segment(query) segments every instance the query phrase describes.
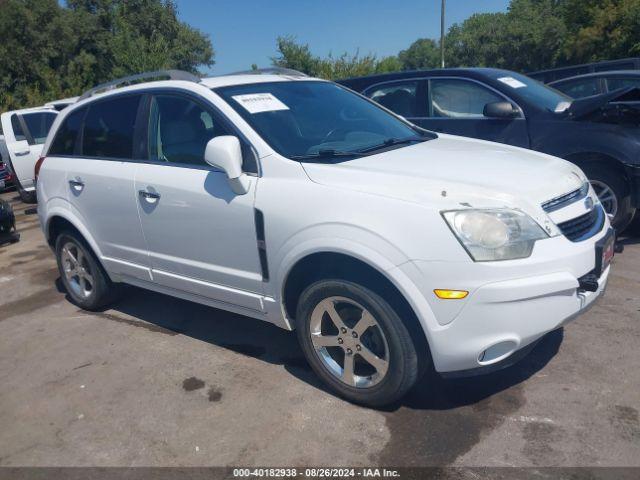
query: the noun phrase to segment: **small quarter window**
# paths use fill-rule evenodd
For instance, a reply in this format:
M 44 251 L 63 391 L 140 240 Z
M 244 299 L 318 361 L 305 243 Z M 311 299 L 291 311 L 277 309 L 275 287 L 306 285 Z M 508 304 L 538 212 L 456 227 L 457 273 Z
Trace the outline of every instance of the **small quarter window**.
M 65 118 L 62 124 L 58 130 L 50 148 L 48 154 L 51 155 L 70 156 L 74 155 L 75 146 L 80 129 L 82 121 L 86 111 L 86 107 L 73 112 Z
M 82 152 L 83 156 L 94 157 L 124 159 L 133 159 L 133 140 L 137 113 L 141 95 L 124 96 L 97 102 L 90 105 L 84 124 Z

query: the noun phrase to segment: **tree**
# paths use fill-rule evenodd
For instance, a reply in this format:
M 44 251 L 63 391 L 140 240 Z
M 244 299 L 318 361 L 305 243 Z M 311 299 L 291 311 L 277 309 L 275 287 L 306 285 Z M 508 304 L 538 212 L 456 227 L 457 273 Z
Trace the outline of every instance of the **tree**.
M 561 16 L 558 0 L 512 0 L 508 10 L 505 35 L 501 51 L 503 52 L 505 68 L 524 72 L 537 70 L 557 65 L 559 61 L 562 47 L 567 35 L 566 26 Z
M 512 0 L 507 13 L 495 13 L 475 14 L 460 24 L 455 24 L 449 29 L 446 39 L 446 57 L 448 66 L 477 66 L 496 67 L 522 71 L 530 71 L 548 67 L 557 63 L 566 33 L 566 28 L 559 12 L 558 3 L 553 0 Z
M 447 66 L 504 66 L 505 62 L 503 50 L 505 26 L 507 21 L 506 14 L 497 13 L 493 14 L 475 14 L 461 24 L 455 24 L 450 27 L 445 39 L 445 61 Z
M 298 70 L 312 76 L 330 79 L 336 79 L 352 77 L 398 70 L 400 65 L 395 57 L 387 57 L 378 61 L 375 55 L 369 54 L 362 56 L 357 51 L 353 54 L 344 53 L 337 57 L 330 54 L 324 58 L 314 55 L 307 44 L 299 44 L 294 37 L 286 36 L 277 38 L 277 46 L 278 54 L 271 59 L 274 66 Z
M 170 0 L 68 0 L 64 8 L 55 0 L 2 0 L 0 8 L 0 28 L 4 38 L 0 45 L 0 107 L 4 110 L 37 105 L 57 98 L 76 95 L 96 84 L 122 76 L 155 69 L 176 68 L 197 73 L 198 66 L 213 66 L 214 52 L 208 36 L 178 20 L 176 4 Z
M 415 41 L 405 50 L 400 51 L 398 55 L 398 60 L 402 69 L 407 70 L 434 68 L 438 67 L 440 63 L 440 56 L 439 43 L 434 40 L 422 38 Z
M 566 0 L 562 3 L 563 17 L 569 31 L 562 52 L 565 63 L 583 63 L 607 59 L 621 58 L 640 55 L 640 0 Z

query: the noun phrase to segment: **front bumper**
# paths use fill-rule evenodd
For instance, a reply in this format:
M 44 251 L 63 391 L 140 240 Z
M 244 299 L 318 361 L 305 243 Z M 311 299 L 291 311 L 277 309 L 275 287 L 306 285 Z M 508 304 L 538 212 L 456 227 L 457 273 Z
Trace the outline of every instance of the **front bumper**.
M 564 325 L 585 311 L 604 293 L 608 279 L 610 266 L 599 276 L 597 291 L 591 292 L 579 290 L 579 278 L 592 271 L 595 266 L 595 244 L 606 235 L 608 224 L 600 233 L 586 241 L 574 243 L 561 236 L 538 242 L 531 257 L 523 260 L 485 263 L 461 262 L 455 264 L 417 261 L 401 266 L 405 273 L 420 283 L 418 287 L 429 303 L 432 322 L 424 321 L 426 315 L 420 315 L 428 340 L 436 371 L 443 373 L 476 369 L 502 362 L 518 351 L 531 344 L 547 333 Z M 434 287 L 467 290 L 471 293 L 463 300 L 439 300 L 433 294 Z

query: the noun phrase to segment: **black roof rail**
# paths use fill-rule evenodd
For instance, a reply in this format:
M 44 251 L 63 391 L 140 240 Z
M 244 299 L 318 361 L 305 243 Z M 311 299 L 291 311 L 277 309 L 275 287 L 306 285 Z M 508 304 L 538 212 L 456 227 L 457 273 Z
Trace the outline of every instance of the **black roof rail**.
M 138 83 L 143 80 L 151 81 L 159 79 L 180 80 L 198 83 L 202 80 L 195 75 L 186 71 L 176 70 L 157 70 L 159 71 L 146 72 L 130 76 L 117 79 L 100 84 L 86 91 L 79 97 L 78 101 L 88 98 L 100 92 L 112 90 L 119 87 Z
M 247 75 L 252 74 L 256 75 L 265 74 L 279 75 L 295 77 L 308 77 L 305 73 L 293 69 L 278 67 L 270 67 L 266 68 L 263 68 L 241 71 L 234 72 L 220 76 L 235 75 Z

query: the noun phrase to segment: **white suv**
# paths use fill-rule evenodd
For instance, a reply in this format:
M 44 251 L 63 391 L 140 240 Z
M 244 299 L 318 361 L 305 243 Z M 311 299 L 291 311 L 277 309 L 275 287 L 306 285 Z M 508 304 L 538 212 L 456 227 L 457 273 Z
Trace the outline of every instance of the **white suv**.
M 467 374 L 499 368 L 528 350 L 543 334 L 558 328 L 584 310 L 605 290 L 615 235 L 584 174 L 571 163 L 536 152 L 488 142 L 426 132 L 363 97 L 331 82 L 278 71 L 200 79 L 169 71 L 170 79 L 123 86 L 129 79 L 91 91 L 58 116 L 36 168 L 40 221 L 48 242 L 55 250 L 62 279 L 71 299 L 86 310 L 98 309 L 113 299 L 117 283 L 124 282 L 270 322 L 285 329 L 296 329 L 303 352 L 316 373 L 337 393 L 356 403 L 383 405 L 401 397 L 431 363 L 438 373 Z

